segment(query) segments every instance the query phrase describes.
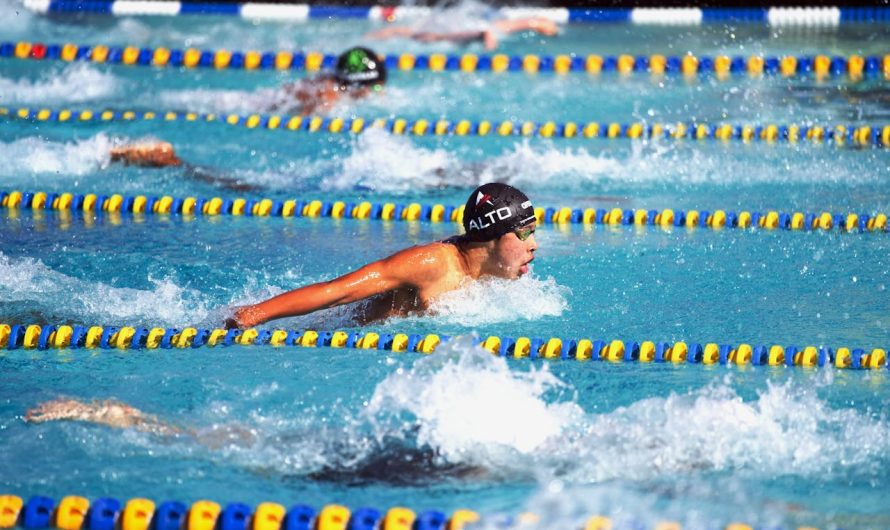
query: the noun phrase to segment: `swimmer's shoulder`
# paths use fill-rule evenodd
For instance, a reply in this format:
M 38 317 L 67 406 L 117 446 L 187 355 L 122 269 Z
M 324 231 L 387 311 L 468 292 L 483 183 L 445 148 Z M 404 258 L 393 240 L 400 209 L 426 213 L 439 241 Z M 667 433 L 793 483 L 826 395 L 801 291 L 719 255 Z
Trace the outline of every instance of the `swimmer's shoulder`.
M 385 266 L 397 268 L 402 275 L 408 276 L 418 281 L 435 281 L 445 276 L 451 275 L 461 269 L 461 260 L 457 240 L 448 239 L 440 241 L 409 247 L 391 256 L 385 260 Z

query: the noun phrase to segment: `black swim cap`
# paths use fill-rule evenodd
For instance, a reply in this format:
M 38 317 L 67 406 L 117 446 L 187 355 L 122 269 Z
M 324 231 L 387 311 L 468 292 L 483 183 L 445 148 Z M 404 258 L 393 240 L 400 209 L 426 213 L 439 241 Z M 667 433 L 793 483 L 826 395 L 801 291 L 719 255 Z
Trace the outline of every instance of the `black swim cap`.
M 463 225 L 468 237 L 475 241 L 486 241 L 495 239 L 511 231 L 526 225 L 536 220 L 534 210 L 530 201 L 526 195 L 514 187 L 499 183 L 488 183 L 480 186 L 472 192 L 465 206 L 463 216 Z
M 354 47 L 344 52 L 338 57 L 334 77 L 341 84 L 347 86 L 367 86 L 382 85 L 386 83 L 387 74 L 384 61 L 368 48 L 360 47 Z

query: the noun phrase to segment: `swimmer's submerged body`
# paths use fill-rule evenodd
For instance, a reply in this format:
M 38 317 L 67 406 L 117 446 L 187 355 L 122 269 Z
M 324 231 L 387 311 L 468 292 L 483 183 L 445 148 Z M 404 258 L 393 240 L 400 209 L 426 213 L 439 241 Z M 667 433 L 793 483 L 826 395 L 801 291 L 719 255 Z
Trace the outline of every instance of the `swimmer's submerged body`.
M 334 452 L 338 455 L 319 469 L 293 477 L 349 485 L 384 483 L 398 485 L 424 485 L 436 480 L 478 478 L 485 476 L 486 470 L 480 467 L 440 462 L 435 451 L 427 447 L 417 448 L 405 443 L 383 443 L 376 450 L 357 456 L 349 445 L 336 440 L 326 453 Z M 173 425 L 123 402 L 108 400 L 87 402 L 69 398 L 59 398 L 42 403 L 26 412 L 24 422 L 35 424 L 62 421 L 71 421 L 99 425 L 119 429 L 130 429 L 158 436 L 165 440 L 190 439 L 209 449 L 218 449 L 228 446 L 248 448 L 260 443 L 258 435 L 252 430 L 239 425 L 216 426 L 210 429 L 200 429 Z M 293 434 L 274 438 L 275 443 L 302 443 L 305 433 Z
M 179 158 L 171 143 L 162 141 L 146 141 L 114 147 L 109 151 L 110 161 L 135 166 L 153 168 L 181 167 L 185 178 L 206 183 L 227 190 L 240 193 L 257 191 L 259 187 L 242 181 L 236 178 L 223 175 L 213 169 L 188 163 Z
M 406 249 L 336 279 L 299 288 L 254 305 L 240 307 L 226 323 L 227 327 L 249 328 L 274 319 L 307 314 L 319 310 L 365 300 L 359 319 L 362 323 L 424 311 L 443 294 L 460 288 L 468 282 L 485 277 L 516 279 L 527 273 L 537 247 L 534 236 L 536 220 L 531 202 L 522 192 L 506 184 L 490 183 L 479 187 L 471 193 L 464 210 L 465 235 Z

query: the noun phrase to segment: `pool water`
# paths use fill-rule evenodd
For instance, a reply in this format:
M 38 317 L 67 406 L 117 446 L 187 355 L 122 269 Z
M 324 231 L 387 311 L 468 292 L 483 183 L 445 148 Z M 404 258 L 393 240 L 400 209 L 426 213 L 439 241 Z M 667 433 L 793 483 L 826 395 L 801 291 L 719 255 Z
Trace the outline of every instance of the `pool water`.
M 588 516 L 602 514 L 627 527 L 651 527 L 658 521 L 675 520 L 690 528 L 716 528 L 736 520 L 763 527 L 890 528 L 890 397 L 886 369 L 869 371 L 502 359 L 473 346 L 472 336 L 544 337 L 766 344 L 886 349 L 889 324 L 887 290 L 890 244 L 886 234 L 546 225 L 540 228 L 533 274 L 518 281 L 487 280 L 441 298 L 430 315 L 389 319 L 364 330 L 456 336 L 432 355 L 372 351 L 259 347 L 140 351 L 84 350 L 0 351 L 0 493 L 195 501 L 363 506 L 478 511 L 493 525 L 500 515 L 536 512 L 543 528 L 580 528 Z M 67 124 L 5 120 L 0 127 L 0 178 L 3 190 L 237 197 L 221 184 L 194 179 L 182 168 L 148 169 L 109 164 L 110 146 L 151 138 L 170 141 L 182 158 L 210 173 L 253 188 L 244 196 L 459 205 L 477 184 L 496 179 L 522 188 L 538 206 L 873 213 L 890 211 L 888 151 L 828 145 L 475 137 L 401 137 L 374 130 L 358 136 L 251 130 L 214 123 L 155 122 Z M 232 307 L 337 276 L 408 246 L 455 235 L 458 225 L 340 219 L 102 215 L 0 209 L 0 323 L 218 328 Z M 339 103 L 329 116 L 556 121 L 847 124 L 884 126 L 889 117 L 887 82 L 733 77 L 728 80 L 543 74 L 392 72 L 386 90 L 366 100 Z M 251 113 L 279 94 L 280 85 L 301 73 L 161 69 L 0 59 L 0 105 L 11 107 Z M 366 44 L 383 53 L 484 52 L 481 48 L 362 40 L 371 22 L 253 23 L 225 18 L 65 18 L 32 16 L 16 2 L 0 3 L 0 39 L 61 43 L 338 52 L 352 44 Z M 625 25 L 577 26 L 552 39 L 519 34 L 502 42 L 503 53 L 759 54 L 883 55 L 889 30 L 879 24 L 828 30 L 772 30 L 759 25 L 652 28 Z M 85 400 L 118 399 L 189 432 L 171 437 L 72 422 L 24 423 L 25 410 L 59 396 Z M 354 306 L 274 322 L 286 329 L 356 330 Z

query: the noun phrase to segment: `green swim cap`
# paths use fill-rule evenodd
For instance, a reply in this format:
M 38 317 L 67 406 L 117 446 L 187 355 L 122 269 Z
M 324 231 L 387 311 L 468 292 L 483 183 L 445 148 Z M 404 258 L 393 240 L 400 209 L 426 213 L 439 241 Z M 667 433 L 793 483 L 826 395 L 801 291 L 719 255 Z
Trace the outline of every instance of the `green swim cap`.
M 385 84 L 387 76 L 385 64 L 374 52 L 367 48 L 361 47 L 354 47 L 341 54 L 338 58 L 335 70 L 335 79 L 344 86 L 381 86 Z

